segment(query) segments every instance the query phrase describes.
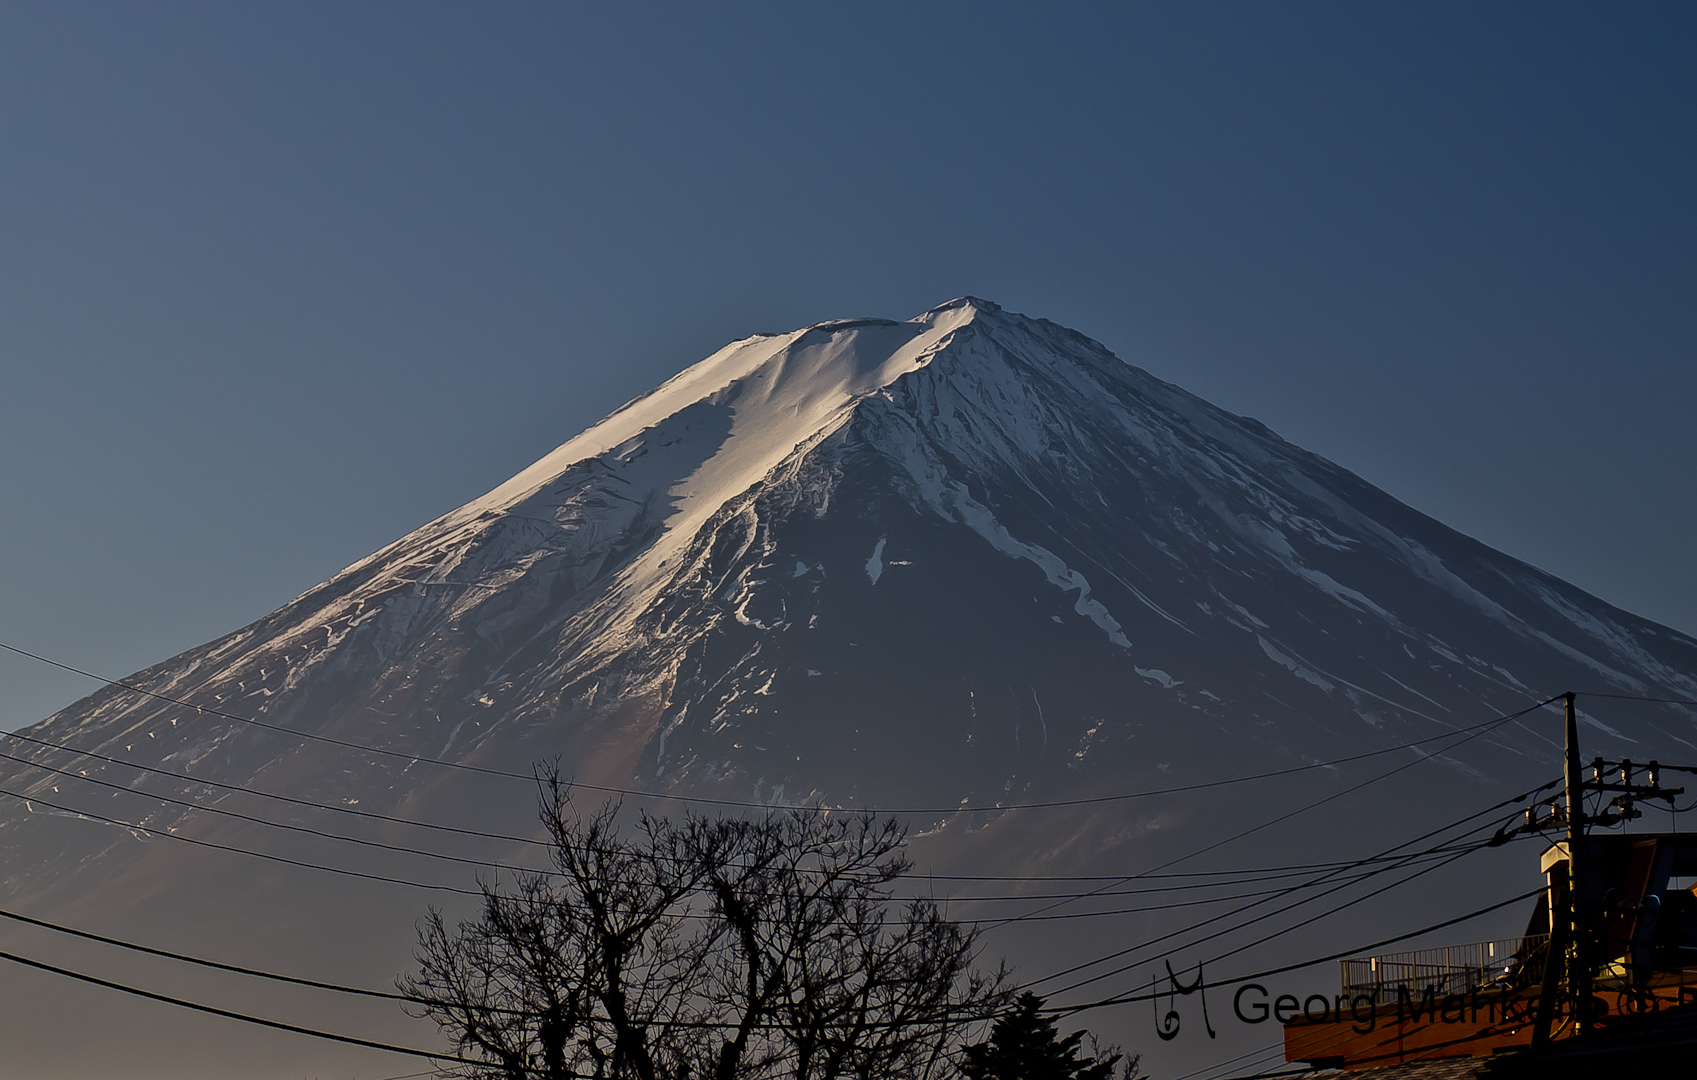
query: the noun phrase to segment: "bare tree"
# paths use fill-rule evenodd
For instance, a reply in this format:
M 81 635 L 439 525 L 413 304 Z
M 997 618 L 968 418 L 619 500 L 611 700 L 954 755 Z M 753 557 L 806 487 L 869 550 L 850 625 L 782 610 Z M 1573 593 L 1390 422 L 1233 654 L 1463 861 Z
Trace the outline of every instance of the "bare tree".
M 401 979 L 402 989 L 429 1002 L 423 1011 L 450 1034 L 459 1053 L 488 1063 L 457 1068 L 453 1074 L 485 1080 L 779 1080 L 923 1080 L 950 1075 L 966 1028 L 998 1011 L 1007 1002 L 1004 974 L 975 971 L 976 933 L 947 920 L 929 900 L 893 901 L 889 886 L 910 868 L 901 850 L 906 831 L 894 821 L 789 812 L 754 821 L 686 813 L 679 822 L 642 815 L 627 838 L 616 825 L 617 805 L 580 817 L 556 772 L 543 776 L 541 811 L 551 837 L 556 875 L 524 877 L 510 893 L 485 886 L 482 915 L 451 930 L 434 910 L 421 927 L 417 974 Z

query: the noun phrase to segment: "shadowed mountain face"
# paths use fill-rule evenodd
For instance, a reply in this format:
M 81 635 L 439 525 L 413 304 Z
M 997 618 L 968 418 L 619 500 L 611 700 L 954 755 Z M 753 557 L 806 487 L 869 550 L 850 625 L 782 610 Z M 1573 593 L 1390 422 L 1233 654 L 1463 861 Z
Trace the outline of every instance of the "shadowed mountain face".
M 1662 697 L 1697 697 L 1697 641 L 1623 612 L 1426 518 L 1333 464 L 1126 364 L 1077 332 L 964 298 L 905 322 L 855 320 L 736 342 L 623 408 L 484 497 L 408 535 L 251 626 L 135 675 L 128 682 L 162 696 L 361 746 L 517 771 L 553 757 L 584 783 L 766 803 L 927 808 L 913 819 L 935 857 L 1023 866 L 1139 868 L 1162 843 L 1196 847 L 1235 812 L 1193 802 L 1114 804 L 1038 829 L 995 806 L 1099 795 L 1263 772 L 1430 738 L 1574 687 Z M 237 904 L 300 912 L 329 901 L 400 912 L 400 963 L 421 898 L 402 891 L 349 900 L 309 872 L 258 874 L 240 855 L 196 852 L 52 809 L 54 803 L 137 824 L 325 862 L 310 842 L 6 762 L 5 791 L 49 801 L 0 807 L 0 845 L 12 894 L 57 913 L 69 904 L 118 924 L 114 880 L 165 912 L 181 890 L 217 879 Z M 325 803 L 528 829 L 526 789 L 245 725 L 120 688 L 94 693 L 26 733 L 124 761 Z M 1426 768 L 1426 789 L 1470 800 L 1554 767 L 1549 723 L 1496 730 Z M 1589 716 L 1587 753 L 1649 757 L 1697 750 L 1690 714 L 1644 708 L 1628 724 Z M 131 789 L 205 798 L 275 819 L 284 812 L 114 764 L 37 747 L 10 752 Z M 239 921 L 216 904 L 203 929 L 237 937 Z M 1308 773 L 1318 788 L 1345 780 Z

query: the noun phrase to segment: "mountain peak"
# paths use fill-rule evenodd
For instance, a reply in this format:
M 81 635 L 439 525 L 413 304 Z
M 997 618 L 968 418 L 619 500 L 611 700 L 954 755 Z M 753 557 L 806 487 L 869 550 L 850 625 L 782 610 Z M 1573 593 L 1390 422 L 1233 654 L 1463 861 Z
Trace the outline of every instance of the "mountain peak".
M 988 314 L 996 314 L 1004 310 L 998 303 L 969 295 L 963 295 L 931 308 L 911 321 L 924 321 L 940 314 L 959 311 L 982 312 Z
M 681 483 L 706 471 L 722 482 L 728 467 L 738 482 L 753 483 L 798 446 L 841 424 L 854 402 L 881 391 L 903 375 L 926 365 L 953 332 L 987 308 L 968 300 L 943 305 L 907 323 L 881 319 L 832 320 L 787 333 L 736 340 L 625 405 L 465 509 L 475 512 L 505 508 L 586 461 L 611 456 L 630 464 L 665 447 L 680 471 L 672 480 Z

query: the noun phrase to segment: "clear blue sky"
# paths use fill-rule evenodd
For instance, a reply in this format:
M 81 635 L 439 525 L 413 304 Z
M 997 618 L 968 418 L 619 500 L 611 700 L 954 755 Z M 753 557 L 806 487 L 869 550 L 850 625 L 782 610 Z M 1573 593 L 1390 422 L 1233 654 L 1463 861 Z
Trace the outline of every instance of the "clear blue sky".
M 1641 614 L 1697 632 L 1697 63 L 1697 6 L 1689 3 L 531 4 L 8 3 L 0 28 L 0 640 L 123 674 L 256 618 L 391 539 L 489 488 L 609 410 L 732 338 L 851 315 L 908 316 L 964 292 L 1080 328 L 1148 370 L 1267 424 L 1438 518 Z M 0 658 L 0 727 L 35 720 L 91 687 Z

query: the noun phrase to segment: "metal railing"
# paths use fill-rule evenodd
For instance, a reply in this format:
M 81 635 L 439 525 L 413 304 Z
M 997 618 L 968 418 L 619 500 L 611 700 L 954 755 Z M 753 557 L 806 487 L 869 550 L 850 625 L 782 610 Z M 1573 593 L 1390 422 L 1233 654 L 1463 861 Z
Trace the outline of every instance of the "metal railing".
M 1342 991 L 1351 997 L 1369 995 L 1378 1003 L 1393 1003 L 1402 989 L 1415 997 L 1423 996 L 1429 988 L 1438 995 L 1471 993 L 1474 989 L 1505 988 L 1516 990 L 1538 985 L 1541 980 L 1548 943 L 1548 935 L 1531 936 L 1391 954 L 1375 957 L 1340 960 Z

